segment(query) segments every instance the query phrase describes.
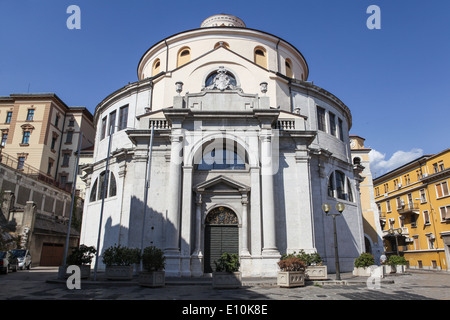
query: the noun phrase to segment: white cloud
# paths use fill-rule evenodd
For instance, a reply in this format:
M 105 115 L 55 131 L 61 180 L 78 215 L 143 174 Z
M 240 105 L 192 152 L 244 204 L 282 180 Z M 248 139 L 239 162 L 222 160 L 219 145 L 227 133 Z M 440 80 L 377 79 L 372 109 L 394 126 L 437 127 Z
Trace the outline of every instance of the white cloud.
M 378 177 L 409 162 L 415 160 L 423 155 L 423 150 L 421 149 L 415 148 L 409 151 L 404 151 L 400 150 L 395 152 L 390 158 L 386 160 L 386 155 L 374 149 L 371 150 L 369 154 L 370 162 L 370 167 L 373 177 Z

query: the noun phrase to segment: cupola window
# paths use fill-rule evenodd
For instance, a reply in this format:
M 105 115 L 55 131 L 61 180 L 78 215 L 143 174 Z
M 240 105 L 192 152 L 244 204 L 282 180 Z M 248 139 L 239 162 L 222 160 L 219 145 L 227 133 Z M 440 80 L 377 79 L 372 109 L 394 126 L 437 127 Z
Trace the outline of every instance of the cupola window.
M 261 47 L 256 47 L 254 53 L 254 62 L 258 65 L 264 68 L 267 68 L 267 60 L 266 53 L 265 49 Z
M 189 48 L 185 47 L 180 50 L 178 54 L 177 67 L 179 67 L 189 62 L 191 58 L 191 52 Z

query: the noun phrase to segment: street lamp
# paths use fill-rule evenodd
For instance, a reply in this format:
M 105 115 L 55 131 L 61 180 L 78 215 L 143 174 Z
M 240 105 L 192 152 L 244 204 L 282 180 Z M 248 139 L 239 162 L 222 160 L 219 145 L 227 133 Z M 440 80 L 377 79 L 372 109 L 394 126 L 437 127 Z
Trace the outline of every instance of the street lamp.
M 336 221 L 335 219 L 337 215 L 341 215 L 345 208 L 345 205 L 339 202 L 338 202 L 335 207 L 339 214 L 338 213 L 334 213 L 328 214 L 331 210 L 331 206 L 330 205 L 326 203 L 322 204 L 322 209 L 328 217 L 329 214 L 333 217 L 333 221 L 334 241 L 335 256 L 336 276 L 336 280 L 341 280 L 340 273 L 339 259 L 338 250 L 337 238 L 336 225 Z

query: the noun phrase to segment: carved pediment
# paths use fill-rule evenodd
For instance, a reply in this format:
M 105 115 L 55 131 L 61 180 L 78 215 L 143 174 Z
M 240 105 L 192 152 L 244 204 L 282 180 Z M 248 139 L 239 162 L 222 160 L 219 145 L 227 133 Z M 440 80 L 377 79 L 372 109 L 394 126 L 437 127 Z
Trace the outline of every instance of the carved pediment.
M 196 185 L 193 189 L 197 192 L 201 193 L 220 192 L 234 192 L 245 193 L 251 189 L 247 186 L 222 175 L 221 175 L 214 178 Z

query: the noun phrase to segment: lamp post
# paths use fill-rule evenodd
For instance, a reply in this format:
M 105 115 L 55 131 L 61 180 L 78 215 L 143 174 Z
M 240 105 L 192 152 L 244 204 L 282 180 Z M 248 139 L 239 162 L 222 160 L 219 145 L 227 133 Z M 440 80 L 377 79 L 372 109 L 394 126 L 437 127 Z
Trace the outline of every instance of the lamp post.
M 327 214 L 331 211 L 331 207 L 330 205 L 326 203 L 322 204 L 322 209 L 328 217 L 328 215 L 331 215 L 333 219 L 334 243 L 335 258 L 336 276 L 336 280 L 341 280 L 340 273 L 339 259 L 338 250 L 337 236 L 336 225 L 336 219 L 335 219 L 337 215 L 341 215 L 345 208 L 345 205 L 339 202 L 338 202 L 335 207 L 339 214 L 335 213 Z

